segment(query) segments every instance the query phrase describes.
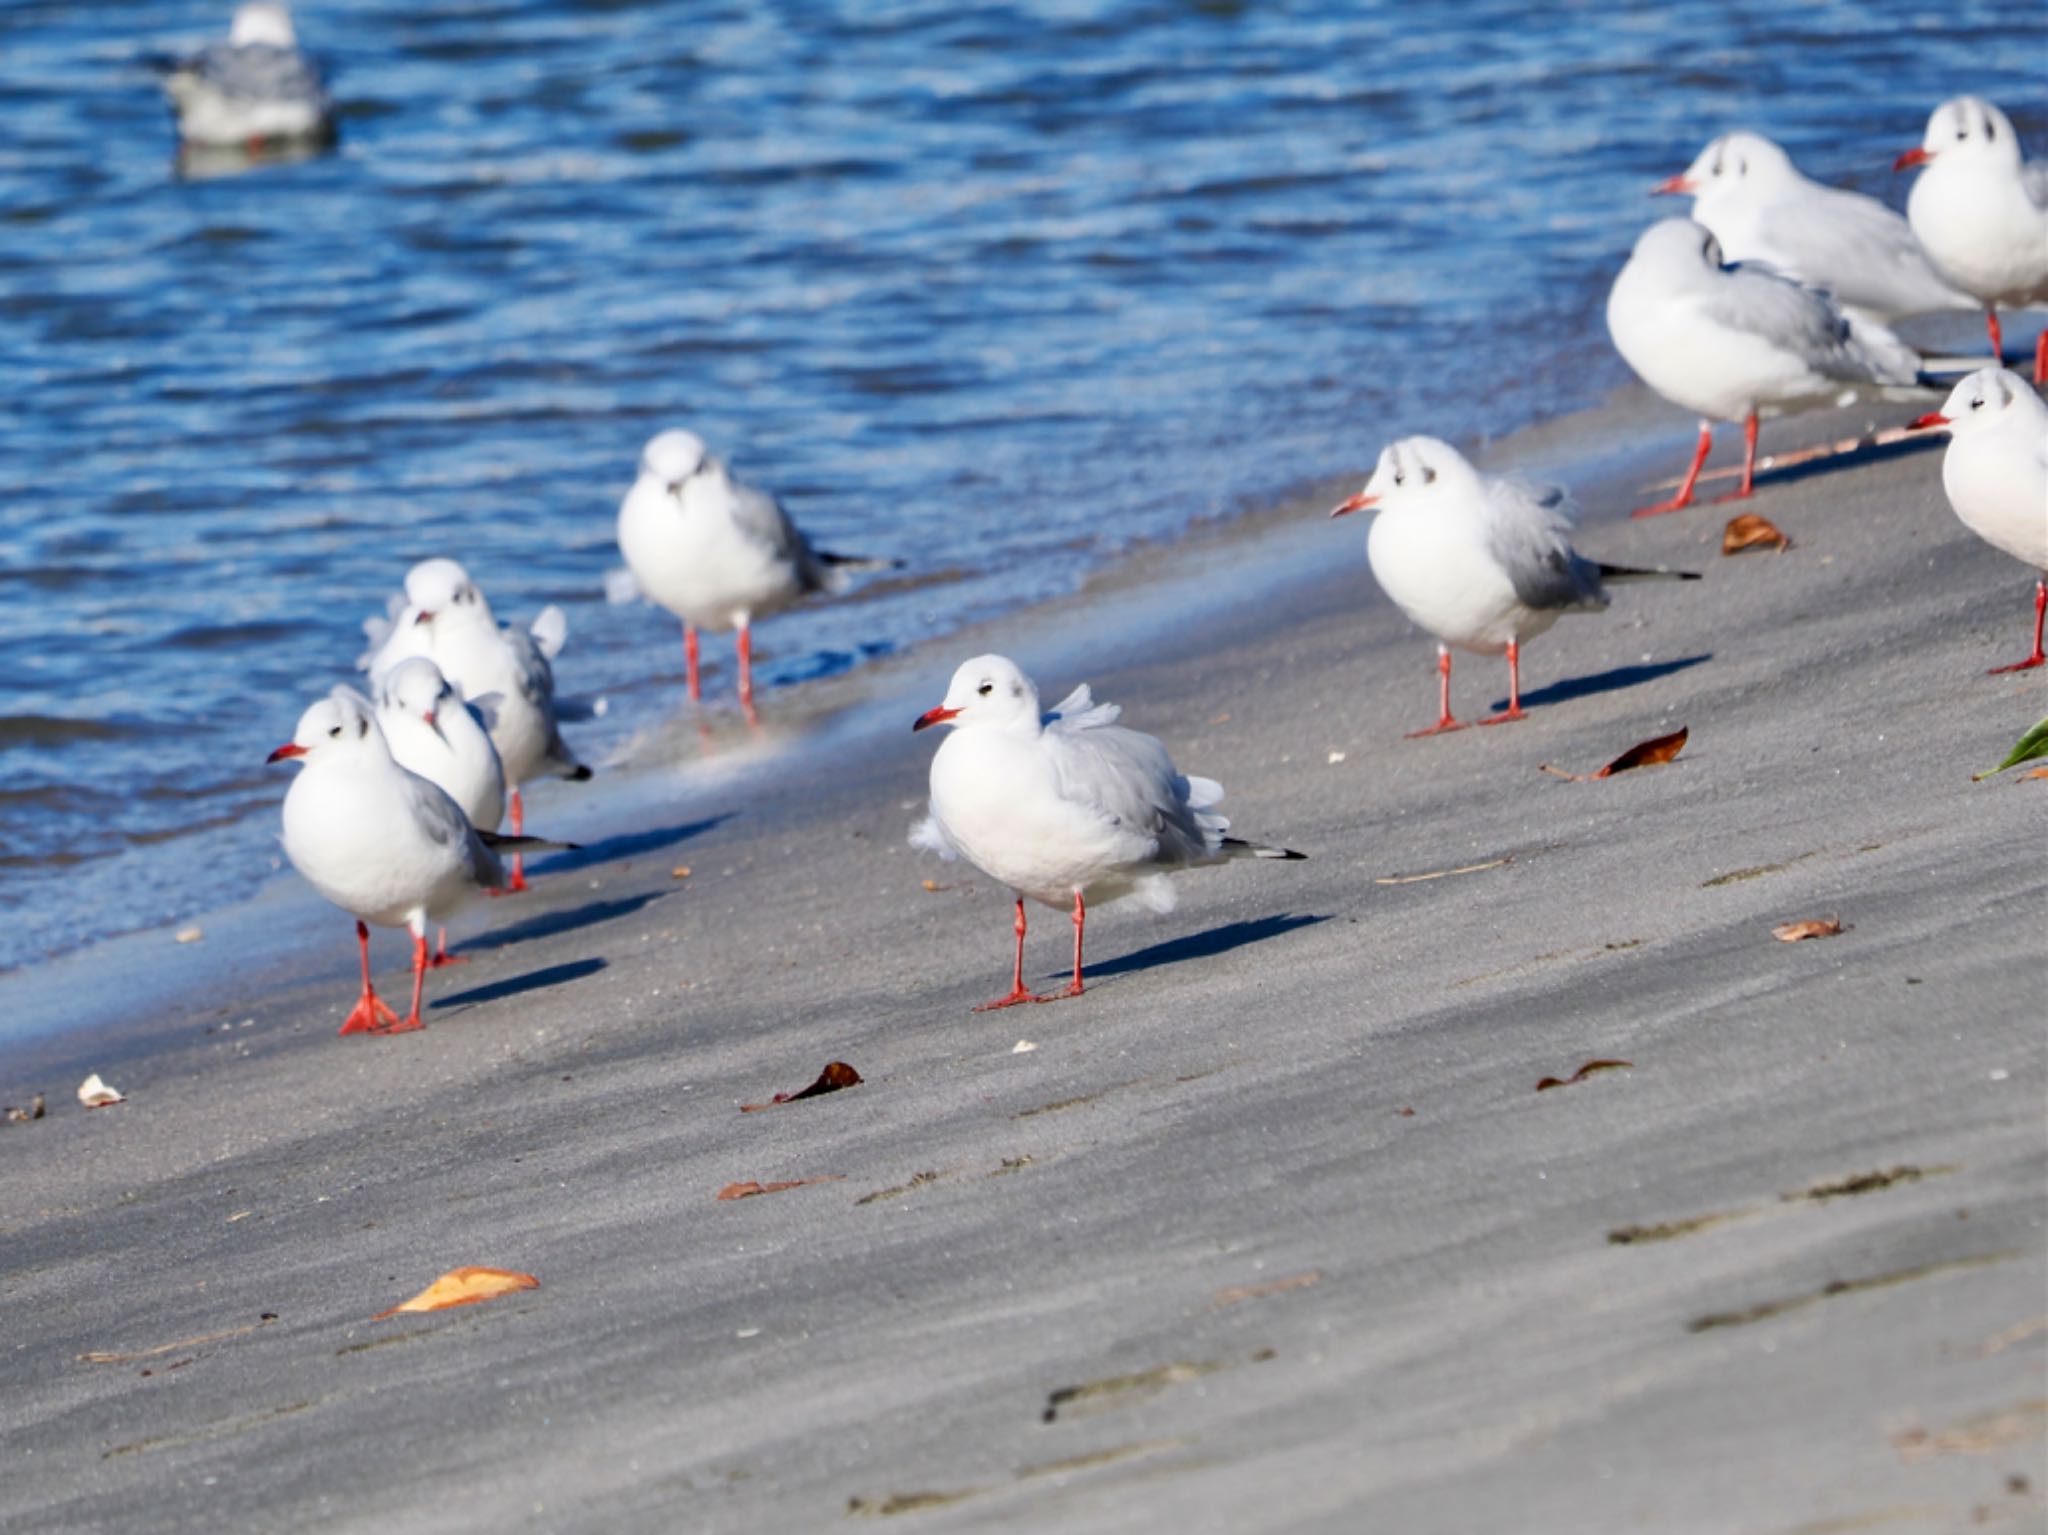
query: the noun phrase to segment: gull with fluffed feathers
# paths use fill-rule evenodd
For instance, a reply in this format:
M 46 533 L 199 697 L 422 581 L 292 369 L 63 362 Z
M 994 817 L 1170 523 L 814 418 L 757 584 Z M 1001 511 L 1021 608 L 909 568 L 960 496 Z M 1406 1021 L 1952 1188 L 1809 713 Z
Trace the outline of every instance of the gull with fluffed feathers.
M 176 115 L 181 142 L 202 148 L 250 150 L 288 143 L 318 144 L 331 140 L 334 131 L 331 105 L 317 67 L 299 48 L 289 10 L 274 0 L 249 0 L 235 11 L 228 38 L 173 66 L 162 83 Z
M 1520 705 L 1519 662 L 1521 644 L 1547 631 L 1564 613 L 1604 611 L 1609 605 L 1605 584 L 1649 580 L 1698 580 L 1696 573 L 1617 566 L 1585 559 L 1571 545 L 1576 509 L 1564 490 L 1481 473 L 1457 449 L 1439 439 L 1415 435 L 1386 447 L 1364 488 L 1334 508 L 1333 517 L 1377 507 L 1367 541 L 1368 560 L 1376 581 L 1411 621 L 1437 638 L 1441 712 L 1435 724 L 1409 734 L 1411 738 L 1464 728 L 1450 708 L 1451 647 L 1507 658 L 1511 676 L 1507 710 L 1477 723 L 1491 725 L 1526 717 Z
M 2048 404 L 2017 373 L 2001 368 L 1984 368 L 1960 381 L 1939 411 L 1922 416 L 1912 424 L 1919 429 L 1945 429 L 1952 435 L 1943 459 L 1942 482 L 1953 510 L 1966 527 L 1990 544 L 2042 573 L 2035 587 L 2033 649 L 2024 660 L 1992 669 L 1991 675 L 2032 669 L 2044 665 L 2043 631 L 2048 615 Z
M 1036 686 L 1012 660 L 985 654 L 957 668 L 942 703 L 920 716 L 912 728 L 953 727 L 931 761 L 929 813 L 911 832 L 912 846 L 965 860 L 1011 890 L 1015 900 L 1013 985 L 1010 993 L 974 1009 L 980 1011 L 1055 998 L 1031 993 L 1022 979 L 1026 897 L 1058 909 L 1072 906 L 1073 978 L 1060 997 L 1083 994 L 1082 952 L 1087 906 L 1132 897 L 1158 913 L 1176 905 L 1170 873 L 1236 858 L 1299 859 L 1305 855 L 1224 836 L 1231 823 L 1216 811 L 1224 793 L 1217 781 L 1180 773 L 1157 738 L 1118 725 L 1119 706 L 1095 703 L 1085 683 L 1049 713 L 1041 712 Z
M 363 992 L 339 1032 L 396 1033 L 421 1028 L 420 1004 L 428 956 L 425 925 L 446 918 L 480 890 L 500 888 L 506 879 L 498 851 L 566 846 L 531 837 L 502 838 L 474 827 L 457 803 L 438 785 L 402 767 L 394 758 L 369 700 L 347 688 L 338 688 L 305 710 L 290 741 L 269 753 L 269 763 L 296 759 L 302 766 L 284 800 L 282 841 L 287 858 L 321 895 L 356 918 L 362 968 Z M 413 1005 L 403 1021 L 376 995 L 370 977 L 368 928 L 370 924 L 408 929 L 413 939 Z
M 2002 364 L 2002 335 L 1997 309 L 2030 307 L 2048 302 L 2048 163 L 2027 160 L 2011 121 L 1998 107 L 1978 97 L 1964 96 L 1942 103 L 1930 116 L 1920 145 L 1898 156 L 1893 169 L 1922 168 L 1907 201 L 1910 227 L 1939 272 L 1984 307 L 1994 363 Z M 2048 382 L 2048 328 L 2036 341 L 2034 382 Z
M 813 594 L 841 592 L 854 572 L 887 568 L 894 562 L 815 550 L 773 495 L 738 480 L 695 433 L 673 428 L 658 434 L 644 446 L 635 480 L 620 505 L 616 534 L 630 580 L 607 582 L 614 600 L 641 596 L 675 614 L 683 624 L 688 693 L 693 703 L 701 699 L 698 630 L 736 630 L 739 700 L 751 719 L 754 714 L 751 647 L 752 621 L 783 610 Z
M 1975 299 L 1939 276 L 1905 218 L 1874 197 L 1822 184 L 1802 174 L 1782 147 L 1759 133 L 1737 130 L 1711 140 L 1685 171 L 1656 185 L 1654 193 L 1693 197 L 1692 218 L 1713 232 L 1727 260 L 1742 263 L 1759 262 L 1798 282 L 1827 291 L 1847 314 L 1883 323 L 1914 315 L 1977 307 Z
M 501 762 L 489 736 L 486 716 L 478 704 L 467 702 L 428 656 L 411 656 L 386 672 L 379 686 L 376 717 L 396 762 L 446 791 L 478 830 L 495 831 L 505 814 L 506 788 Z M 438 967 L 462 962 L 448 953 L 445 927 L 441 928 L 431 966 Z
M 1637 510 L 1641 517 L 1690 506 L 1717 420 L 1743 422 L 1746 452 L 1740 488 L 1721 500 L 1748 498 L 1753 489 L 1759 417 L 1786 414 L 1915 383 L 1921 366 L 1918 355 L 1882 326 L 1846 315 L 1827 294 L 1763 268 L 1728 264 L 1713 232 L 1691 219 L 1663 219 L 1644 232 L 1610 290 L 1606 311 L 1609 334 L 1625 361 L 1654 391 L 1701 417 L 1697 447 L 1685 479 L 1673 500 Z

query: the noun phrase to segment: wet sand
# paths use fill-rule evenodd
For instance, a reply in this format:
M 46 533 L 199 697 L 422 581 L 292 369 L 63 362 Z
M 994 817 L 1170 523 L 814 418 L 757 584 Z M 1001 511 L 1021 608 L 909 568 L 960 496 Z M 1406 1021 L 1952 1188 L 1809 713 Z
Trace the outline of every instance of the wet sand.
M 646 743 L 607 801 L 541 800 L 592 848 L 470 921 L 467 967 L 431 976 L 428 1030 L 388 1041 L 333 1037 L 353 991 L 347 922 L 280 884 L 182 949 L 157 933 L 0 981 L 17 1032 L 0 1054 L 0 1100 L 48 1092 L 49 1118 L 0 1128 L 0 1524 L 27 1529 L 797 1530 L 873 1515 L 916 1529 L 1926 1531 L 2039 1529 L 2045 1370 L 2042 781 L 1970 781 L 2048 709 L 2042 674 L 1982 675 L 2023 652 L 2028 574 L 1954 521 L 1924 448 L 1768 481 L 1753 506 L 1793 536 L 1788 554 L 1718 555 L 1725 508 L 1618 521 L 1647 474 L 1682 463 L 1687 427 L 1632 401 L 1504 444 L 1493 458 L 1573 471 L 1596 558 L 1704 569 L 1699 584 L 1623 588 L 1608 615 L 1564 620 L 1525 655 L 1526 723 L 1404 742 L 1434 711 L 1433 650 L 1371 588 L 1359 526 L 1320 521 L 1321 497 L 1139 556 L 1080 596 L 768 709 L 793 730 L 766 761 L 739 761 L 723 714 L 711 760 L 685 724 Z M 1052 699 L 1082 679 L 1227 791 L 1238 831 L 1312 856 L 1186 875 L 1177 913 L 1098 912 L 1085 999 L 972 1016 L 1008 980 L 1008 902 L 982 879 L 906 847 L 932 743 L 907 732 L 958 660 L 985 647 L 1016 654 Z M 538 1291 L 432 1316 L 368 1319 L 464 1263 L 532 1272 Z M 1595 782 L 1560 782 L 1539 765 L 1583 771 L 1680 724 L 1692 737 L 1676 764 Z M 836 1095 L 740 1114 L 837 1058 L 866 1080 Z M 1501 698 L 1500 663 L 1460 656 L 1453 678 L 1461 716 Z M 1065 963 L 1066 921 L 1034 910 L 1029 973 L 1050 981 Z M 70 1090 L 94 1068 L 131 1101 L 87 1114 Z M 1773 924 L 1834 915 L 1842 935 L 1786 945 Z M 1862 415 L 1769 430 L 1769 442 L 1842 435 Z M 733 1181 L 841 1180 L 719 1203 Z M 1632 1063 L 1543 1093 L 1536 1082 L 1603 1058 Z

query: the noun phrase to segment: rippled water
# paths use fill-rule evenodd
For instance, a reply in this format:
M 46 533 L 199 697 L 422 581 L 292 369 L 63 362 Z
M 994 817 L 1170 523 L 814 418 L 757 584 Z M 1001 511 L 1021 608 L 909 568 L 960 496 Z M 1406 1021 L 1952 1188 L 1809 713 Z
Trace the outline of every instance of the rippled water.
M 348 672 L 360 621 L 418 556 L 458 553 L 509 617 L 560 601 L 572 619 L 563 686 L 613 698 L 612 716 L 578 736 L 588 754 L 674 706 L 680 647 L 665 615 L 602 605 L 615 507 L 646 435 L 685 422 L 784 499 L 821 544 L 904 558 L 910 575 L 868 599 L 777 618 L 759 634 L 765 681 L 795 682 L 1071 586 L 1119 549 L 1369 460 L 1395 430 L 1499 431 L 1622 382 L 1597 320 L 1607 280 L 1652 207 L 1642 191 L 1734 123 L 1775 131 L 1814 173 L 1900 195 L 1886 168 L 1937 99 L 1967 87 L 2003 101 L 2038 145 L 2043 112 L 2038 5 L 1516 5 L 796 3 L 338 3 L 299 10 L 301 38 L 327 63 L 343 120 L 338 154 L 231 178 L 180 180 L 148 61 L 224 30 L 226 3 L 64 3 L 0 7 L 0 531 L 0 915 L 0 963 L 207 908 L 270 870 L 282 775 L 261 765 L 308 698 Z

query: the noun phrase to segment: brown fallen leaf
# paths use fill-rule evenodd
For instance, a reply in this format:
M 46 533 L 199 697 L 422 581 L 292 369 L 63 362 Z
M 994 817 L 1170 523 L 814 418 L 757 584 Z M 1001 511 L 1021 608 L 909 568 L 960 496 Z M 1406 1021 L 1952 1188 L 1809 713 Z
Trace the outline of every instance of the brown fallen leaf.
M 823 1175 L 815 1177 L 770 1182 L 765 1184 L 754 1181 L 736 1182 L 723 1187 L 716 1196 L 716 1200 L 722 1202 L 778 1192 L 831 1181 L 843 1181 L 842 1175 Z
M 486 1267 L 464 1266 L 445 1273 L 426 1289 L 410 1299 L 374 1316 L 371 1320 L 384 1320 L 401 1313 L 436 1311 L 485 1301 L 507 1293 L 538 1288 L 539 1280 L 528 1274 Z
M 677 880 L 687 879 L 691 873 L 691 868 L 686 865 L 679 865 L 672 868 L 671 877 Z
M 1637 768 L 1667 764 L 1676 758 L 1685 746 L 1689 737 L 1689 729 L 1682 727 L 1675 732 L 1638 743 L 1595 772 L 1588 774 L 1569 773 L 1548 764 L 1540 765 L 1539 770 L 1570 781 L 1579 782 L 1605 778 Z
M 45 1116 L 46 1111 L 45 1096 L 38 1092 L 26 1107 L 9 1106 L 5 1111 L 5 1117 L 9 1122 L 24 1123 L 39 1119 Z
M 948 884 L 942 884 L 930 878 L 922 880 L 922 888 L 929 893 L 941 893 L 953 890 L 955 886 Z
M 1615 1059 L 1600 1059 L 1586 1062 L 1569 1078 L 1545 1077 L 1536 1084 L 1535 1090 L 1539 1092 L 1580 1082 L 1599 1072 L 1618 1069 L 1632 1068 L 1632 1062 Z
M 1265 1282 L 1228 1287 L 1218 1290 L 1213 1299 L 1213 1304 L 1217 1309 L 1247 1300 L 1267 1297 L 1312 1286 L 1320 1282 L 1320 1271 L 1309 1271 L 1289 1277 Z
M 2032 769 L 2020 776 L 2027 779 L 2039 779 L 2048 778 L 2048 765 Z
M 1773 928 L 1773 935 L 1782 942 L 1792 942 L 1838 935 L 1845 929 L 1836 916 L 1824 919 L 1811 919 L 1780 924 Z
M 1768 520 L 1755 513 L 1743 513 L 1731 519 L 1724 530 L 1721 553 L 1726 557 L 1754 548 L 1776 548 L 1781 552 L 1791 547 L 1790 541 L 1784 533 Z
M 778 1093 L 766 1103 L 740 1105 L 740 1112 L 755 1112 L 783 1104 L 835 1092 L 861 1083 L 862 1079 L 856 1070 L 844 1062 L 834 1061 L 825 1067 L 816 1081 L 802 1090 L 792 1093 Z

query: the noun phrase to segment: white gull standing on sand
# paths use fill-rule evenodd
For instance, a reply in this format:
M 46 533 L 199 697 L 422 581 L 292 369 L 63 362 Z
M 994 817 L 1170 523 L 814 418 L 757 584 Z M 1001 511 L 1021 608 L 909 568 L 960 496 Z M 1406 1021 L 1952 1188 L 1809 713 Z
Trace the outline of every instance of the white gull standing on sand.
M 478 830 L 495 831 L 505 813 L 506 785 L 499 757 L 489 737 L 486 720 L 476 704 L 466 702 L 429 657 L 413 655 L 384 674 L 377 698 L 377 720 L 397 764 L 437 785 L 451 797 Z M 432 964 L 435 968 L 462 961 L 447 952 L 445 927 L 441 928 Z
M 359 661 L 375 683 L 407 656 L 423 654 L 434 660 L 443 675 L 486 714 L 508 788 L 513 833 L 523 830 L 522 785 L 544 775 L 586 781 L 593 771 L 577 759 L 560 735 L 551 661 L 566 641 L 567 623 L 560 609 L 549 605 L 527 630 L 499 626 L 484 595 L 457 561 L 436 557 L 416 564 L 405 577 L 406 603 L 391 621 L 370 619 L 363 624 L 373 650 Z M 526 890 L 521 859 L 515 856 L 509 890 Z
M 1784 414 L 1840 401 L 1866 389 L 1913 385 L 1921 365 L 1917 354 L 1880 325 L 1848 318 L 1826 294 L 1764 269 L 1725 265 L 1719 243 L 1710 231 L 1691 219 L 1663 219 L 1643 232 L 1610 291 L 1605 315 L 1612 340 L 1628 364 L 1654 391 L 1702 417 L 1696 453 L 1674 499 L 1636 511 L 1641 517 L 1690 506 L 1717 419 L 1744 422 L 1745 458 L 1741 487 L 1721 500 L 1746 498 L 1752 493 L 1759 416 Z
M 287 143 L 323 143 L 334 134 L 331 107 L 317 68 L 299 49 L 289 11 L 274 0 L 249 0 L 234 12 L 229 38 L 174 66 L 162 83 L 176 114 L 180 139 L 191 145 L 252 150 Z
M 929 815 L 911 831 L 912 846 L 968 861 L 1015 894 L 1013 990 L 975 1011 L 1048 1000 L 1023 985 L 1024 898 L 1073 911 L 1073 976 L 1063 996 L 1081 995 L 1086 901 L 1102 903 L 1133 895 L 1156 913 L 1172 910 L 1176 898 L 1166 876 L 1179 869 L 1236 858 L 1301 859 L 1301 854 L 1223 836 L 1230 823 L 1214 811 L 1224 795 L 1220 783 L 1179 773 L 1158 739 L 1115 724 L 1120 708 L 1094 704 L 1087 684 L 1076 688 L 1051 714 L 1042 714 L 1036 688 L 1012 660 L 986 654 L 957 668 L 942 704 L 919 717 L 913 731 L 944 723 L 955 727 L 931 761 Z
M 1781 146 L 1755 132 L 1735 131 L 1711 140 L 1686 171 L 1657 184 L 1654 193 L 1693 196 L 1692 218 L 1715 233 L 1727 260 L 1764 263 L 1797 282 L 1827 290 L 1845 311 L 1880 322 L 1936 311 L 1976 308 L 1976 301 L 1937 274 L 1904 217 L 1873 197 L 1815 182 L 1801 173 Z
M 447 917 L 480 889 L 501 888 L 506 878 L 496 848 L 542 849 L 561 845 L 532 838 L 503 838 L 476 829 L 445 790 L 396 763 L 368 700 L 345 687 L 307 708 L 290 741 L 271 752 L 267 761 L 304 760 L 283 804 L 283 846 L 291 863 L 325 898 L 356 917 L 364 990 L 339 1032 L 398 1032 L 422 1027 L 419 1010 L 428 953 L 424 924 Z M 410 1013 L 402 1022 L 376 995 L 370 979 L 367 923 L 407 928 L 413 936 L 413 993 Z
M 1695 573 L 1620 567 L 1586 560 L 1571 547 L 1570 534 L 1576 510 L 1561 487 L 1534 487 L 1509 478 L 1483 475 L 1449 443 L 1417 435 L 1387 446 L 1365 487 L 1332 510 L 1333 518 L 1377 506 L 1366 546 L 1375 579 L 1410 620 L 1439 639 L 1440 718 L 1409 738 L 1464 728 L 1450 709 L 1451 645 L 1487 656 L 1505 654 L 1511 672 L 1508 710 L 1478 723 L 1494 724 L 1525 717 L 1520 705 L 1519 652 L 1521 643 L 1548 630 L 1564 612 L 1602 612 L 1610 604 L 1602 583 L 1657 579 L 1698 580 Z
M 607 584 L 615 601 L 639 594 L 675 614 L 683 623 L 688 692 L 693 703 L 700 698 L 698 629 L 736 629 L 740 701 L 751 719 L 753 712 L 750 627 L 753 620 L 783 610 L 811 594 L 839 592 L 852 572 L 886 568 L 893 563 L 814 550 L 773 495 L 738 481 L 693 432 L 674 428 L 656 435 L 644 447 L 635 481 L 620 504 L 617 538 L 632 582 Z
M 1946 428 L 1952 436 L 1943 461 L 1943 485 L 1957 517 L 1976 535 L 2045 575 L 2037 579 L 2033 647 L 2027 659 L 1991 670 L 1992 676 L 2044 665 L 2043 628 L 2048 615 L 2048 407 L 2022 377 L 2004 368 L 1984 368 L 1960 381 L 1939 411 L 1922 416 L 1912 424 L 1918 428 Z
M 1977 97 L 1962 96 L 1941 104 L 1930 116 L 1921 145 L 1898 156 L 1893 169 L 1924 167 L 1908 198 L 1909 225 L 1939 272 L 1983 304 L 1995 362 L 2002 362 L 2002 336 L 1996 310 L 2048 303 L 2048 163 L 2026 161 L 2011 122 L 1999 108 Z M 2036 340 L 2035 383 L 2048 382 L 2048 329 Z

